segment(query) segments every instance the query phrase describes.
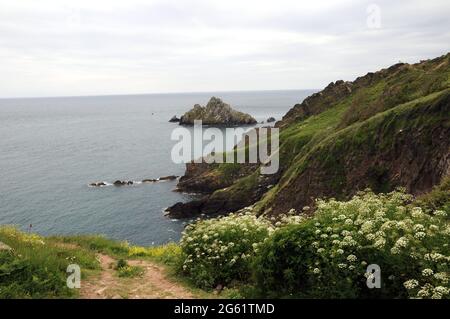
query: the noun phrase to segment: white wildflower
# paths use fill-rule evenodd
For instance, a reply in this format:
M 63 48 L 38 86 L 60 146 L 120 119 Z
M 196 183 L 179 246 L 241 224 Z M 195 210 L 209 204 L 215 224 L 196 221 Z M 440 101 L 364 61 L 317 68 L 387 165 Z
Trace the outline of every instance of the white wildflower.
M 440 281 L 445 284 L 447 284 L 449 281 L 448 275 L 444 272 L 440 272 L 435 274 L 434 273 L 434 278 Z
M 422 271 L 422 275 L 426 277 L 432 276 L 434 273 L 432 269 L 427 268 Z
M 441 210 L 438 210 L 433 213 L 435 216 L 446 217 L 447 215 L 447 213 L 446 212 Z
M 413 236 L 416 238 L 420 240 L 426 237 L 426 233 L 424 232 L 418 232 Z
M 403 284 L 406 289 L 410 290 L 416 288 L 419 284 L 417 280 L 413 279 L 407 281 L 406 280 Z

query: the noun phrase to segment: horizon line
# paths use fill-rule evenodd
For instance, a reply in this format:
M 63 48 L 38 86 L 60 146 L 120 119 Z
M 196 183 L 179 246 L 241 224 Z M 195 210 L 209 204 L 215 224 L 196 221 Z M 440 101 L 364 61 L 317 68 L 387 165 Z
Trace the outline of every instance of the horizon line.
M 21 99 L 40 99 L 63 98 L 77 98 L 100 97 L 130 96 L 159 95 L 184 94 L 194 94 L 217 93 L 222 93 L 255 92 L 265 92 L 288 91 L 315 91 L 320 90 L 316 88 L 298 89 L 290 89 L 280 89 L 242 90 L 228 90 L 206 91 L 191 91 L 169 92 L 164 92 L 142 93 L 130 93 L 108 94 L 102 94 L 94 95 L 96 94 L 80 95 L 67 95 L 45 96 L 22 96 L 4 97 L 0 97 L 0 100 Z

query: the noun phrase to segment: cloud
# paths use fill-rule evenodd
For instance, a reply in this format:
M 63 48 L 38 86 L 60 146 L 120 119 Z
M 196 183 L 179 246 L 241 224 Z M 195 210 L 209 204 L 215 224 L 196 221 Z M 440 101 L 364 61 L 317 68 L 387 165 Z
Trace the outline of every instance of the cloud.
M 343 79 L 349 80 L 399 61 L 414 62 L 420 59 L 433 57 L 449 52 L 450 34 L 450 2 L 438 0 L 425 2 L 417 0 L 375 1 L 380 10 L 380 29 L 370 29 L 367 25 L 367 8 L 373 1 L 337 1 L 261 0 L 195 1 L 93 0 L 69 1 L 65 0 L 17 1 L 0 0 L 0 97 L 109 94 L 222 90 L 309 88 L 321 88 L 332 80 Z

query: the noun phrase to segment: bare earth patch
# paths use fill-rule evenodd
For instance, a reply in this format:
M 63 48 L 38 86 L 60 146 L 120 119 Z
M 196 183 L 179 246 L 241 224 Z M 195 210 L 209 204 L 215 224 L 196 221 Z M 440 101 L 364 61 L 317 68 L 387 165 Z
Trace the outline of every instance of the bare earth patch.
M 99 254 L 98 256 L 102 270 L 100 275 L 81 281 L 80 298 L 87 299 L 118 299 L 122 298 L 137 299 L 152 299 L 175 298 L 189 299 L 194 298 L 193 294 L 183 287 L 167 278 L 163 267 L 149 261 L 143 260 L 127 260 L 128 264 L 132 266 L 139 266 L 145 271 L 142 276 L 134 278 L 120 278 L 114 269 L 115 259 L 107 255 Z

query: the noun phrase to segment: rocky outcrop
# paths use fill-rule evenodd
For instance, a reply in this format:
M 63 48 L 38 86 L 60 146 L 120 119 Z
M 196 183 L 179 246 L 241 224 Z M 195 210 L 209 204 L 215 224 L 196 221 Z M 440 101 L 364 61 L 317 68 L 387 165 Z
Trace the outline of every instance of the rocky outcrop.
M 169 175 L 167 176 L 163 176 L 156 179 L 144 179 L 141 181 L 121 180 L 117 180 L 112 183 L 100 182 L 94 182 L 89 184 L 90 187 L 94 187 L 111 186 L 109 185 L 118 186 L 128 186 L 132 185 L 141 184 L 153 183 L 161 181 L 171 181 L 175 180 L 180 176 L 173 175 Z
M 269 117 L 267 120 L 267 123 L 275 122 L 277 120 L 273 117 Z
M 237 111 L 231 108 L 231 106 L 223 102 L 220 98 L 212 97 L 204 108 L 198 104 L 194 105 L 193 109 L 185 113 L 180 119 L 180 125 L 193 125 L 195 120 L 202 120 L 202 125 L 232 126 L 257 124 L 256 120 L 250 115 L 242 112 Z
M 158 179 L 146 179 L 142 180 L 142 183 L 153 183 L 158 181 Z
M 172 218 L 188 218 L 197 216 L 203 214 L 210 216 L 224 214 L 239 210 L 252 204 L 259 200 L 264 193 L 278 180 L 279 175 L 259 175 L 259 171 L 239 180 L 230 187 L 217 190 L 211 194 L 205 195 L 200 199 L 185 203 L 180 202 L 166 209 L 166 215 Z
M 160 181 L 170 180 L 174 180 L 178 177 L 174 175 L 170 175 L 168 176 L 164 176 L 159 178 Z
M 175 115 L 168 121 L 174 123 L 180 122 L 180 119 Z
M 115 186 L 133 185 L 135 183 L 132 181 L 125 181 L 117 180 L 112 184 Z
M 296 105 L 283 116 L 282 120 L 276 123 L 276 127 L 285 127 L 292 123 L 300 121 L 310 116 L 318 114 L 324 111 L 328 108 L 351 94 L 353 89 L 353 82 L 344 82 L 342 79 L 335 82 L 332 82 L 320 92 L 315 93 L 308 97 L 301 103 Z
M 94 183 L 90 183 L 89 186 L 94 187 L 100 187 L 108 185 L 104 182 L 92 182 Z

